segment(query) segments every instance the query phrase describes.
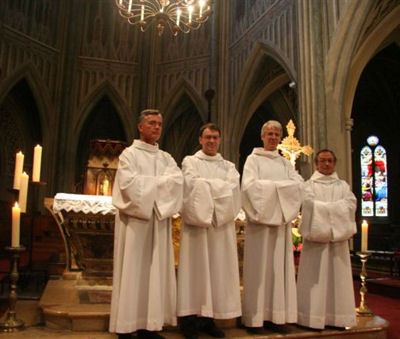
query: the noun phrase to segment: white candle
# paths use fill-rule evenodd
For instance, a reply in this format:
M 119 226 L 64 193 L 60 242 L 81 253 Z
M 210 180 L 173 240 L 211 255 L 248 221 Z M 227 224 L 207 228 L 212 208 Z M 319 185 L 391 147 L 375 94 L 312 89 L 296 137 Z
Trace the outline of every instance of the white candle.
M 108 195 L 109 181 L 108 179 L 104 179 L 103 184 L 103 195 Z
M 192 19 L 193 5 L 192 7 L 191 4 L 188 8 L 189 17 L 188 22 L 190 25 L 192 21 Z
M 33 167 L 32 180 L 34 182 L 38 182 L 40 181 L 41 163 L 42 151 L 42 147 L 39 145 L 37 145 L 34 149 Z
M 141 16 L 140 20 L 143 21 L 144 19 L 144 5 L 142 5 L 141 8 Z
M 179 26 L 180 22 L 180 18 L 182 11 L 179 7 L 177 10 L 177 18 L 176 25 Z
M 205 5 L 205 1 L 203 0 L 199 0 L 199 18 L 203 17 L 202 16 L 203 6 Z
M 16 154 L 16 155 L 14 178 L 13 188 L 16 189 L 20 189 L 20 180 L 23 169 L 24 157 L 24 155 L 21 151 Z
M 13 208 L 12 206 L 12 231 L 11 246 L 14 247 L 19 247 L 20 243 L 20 209 L 17 202 L 16 202 L 14 206 Z
M 21 212 L 24 213 L 26 212 L 27 199 L 28 189 L 29 175 L 24 172 L 23 173 L 21 176 L 20 188 L 19 197 L 19 205 L 21 209 Z
M 361 252 L 367 252 L 368 248 L 368 224 L 366 220 L 363 220 L 361 227 L 362 228 L 361 239 Z

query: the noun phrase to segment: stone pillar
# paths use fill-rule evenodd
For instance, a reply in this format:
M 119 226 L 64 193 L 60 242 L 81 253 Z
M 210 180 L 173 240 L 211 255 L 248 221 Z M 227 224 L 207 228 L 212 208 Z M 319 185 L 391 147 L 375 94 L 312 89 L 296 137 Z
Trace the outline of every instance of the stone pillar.
M 214 17 L 215 27 L 214 25 L 215 39 L 212 40 L 213 46 L 215 52 L 211 54 L 216 63 L 216 68 L 211 67 L 212 74 L 215 68 L 216 74 L 215 81 L 209 81 L 212 87 L 215 83 L 216 96 L 214 103 L 214 113 L 216 113 L 216 120 L 222 130 L 222 137 L 221 152 L 226 158 L 233 159 L 230 153 L 238 150 L 231 150 L 231 132 L 233 124 L 233 120 L 229 111 L 229 104 L 230 100 L 229 95 L 229 71 L 230 65 L 227 61 L 229 58 L 230 26 L 229 28 L 231 8 L 230 9 L 231 4 L 229 0 L 214 0 L 214 6 L 215 10 Z
M 324 57 L 323 24 L 322 9 L 322 1 L 304 0 L 298 3 L 299 43 L 299 102 L 299 119 L 303 144 L 309 144 L 316 150 L 326 147 L 327 143 L 326 109 L 325 86 Z
M 75 162 L 70 159 L 75 159 L 74 150 L 70 146 L 70 140 L 75 137 L 73 129 L 73 118 L 74 106 L 73 102 L 74 94 L 74 79 L 81 40 L 82 33 L 81 28 L 82 17 L 84 13 L 80 1 L 74 0 L 69 2 L 66 8 L 65 16 L 75 20 L 67 20 L 61 35 L 63 40 L 62 46 L 60 50 L 60 75 L 57 83 L 59 95 L 56 99 L 55 105 L 59 108 L 59 117 L 57 131 L 57 146 L 55 180 L 55 186 L 57 191 L 65 191 L 69 192 L 71 189 L 71 184 L 74 180 L 75 168 Z
M 346 179 L 350 186 L 352 186 L 352 165 L 351 167 L 352 161 L 352 156 L 351 133 L 354 122 L 352 118 L 347 118 L 345 124 L 346 138 L 345 143 L 346 141 L 346 151 L 345 149 L 346 155 L 346 165 L 347 163 L 346 170 Z

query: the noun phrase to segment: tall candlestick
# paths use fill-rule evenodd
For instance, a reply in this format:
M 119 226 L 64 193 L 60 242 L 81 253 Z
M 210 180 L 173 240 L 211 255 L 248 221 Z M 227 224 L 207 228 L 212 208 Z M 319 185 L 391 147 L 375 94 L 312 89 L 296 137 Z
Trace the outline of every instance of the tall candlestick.
M 34 182 L 38 182 L 40 181 L 41 163 L 42 151 L 42 147 L 39 145 L 37 145 L 34 149 L 33 167 L 32 180 Z
M 367 252 L 368 248 L 368 224 L 366 220 L 363 220 L 361 227 L 362 228 L 361 241 L 361 252 Z
M 14 178 L 13 188 L 16 189 L 20 189 L 20 180 L 23 169 L 24 157 L 24 155 L 20 150 L 16 155 L 15 167 Z
M 27 199 L 28 189 L 29 175 L 24 172 L 23 173 L 21 176 L 20 188 L 19 197 L 19 203 L 21 210 L 22 214 L 26 212 Z
M 21 211 L 19 206 L 17 202 L 16 201 L 14 207 L 12 207 L 12 231 L 11 246 L 14 247 L 19 247 L 20 243 L 20 213 Z

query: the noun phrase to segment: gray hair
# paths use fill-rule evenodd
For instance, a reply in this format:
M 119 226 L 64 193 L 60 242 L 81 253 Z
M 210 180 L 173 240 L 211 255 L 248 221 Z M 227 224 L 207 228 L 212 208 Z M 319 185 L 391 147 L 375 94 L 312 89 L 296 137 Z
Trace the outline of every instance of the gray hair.
M 275 120 L 269 120 L 262 126 L 261 133 L 261 137 L 263 137 L 266 132 L 267 128 L 270 128 L 279 130 L 282 137 L 282 127 L 281 123 Z
M 150 115 L 158 115 L 162 116 L 161 112 L 157 109 L 144 109 L 140 114 L 138 119 L 138 123 L 142 123 L 145 118 Z

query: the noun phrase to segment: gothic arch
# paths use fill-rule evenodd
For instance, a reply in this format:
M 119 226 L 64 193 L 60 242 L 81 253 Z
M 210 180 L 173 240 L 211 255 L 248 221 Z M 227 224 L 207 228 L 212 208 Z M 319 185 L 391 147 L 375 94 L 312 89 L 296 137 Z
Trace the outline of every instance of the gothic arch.
M 32 93 L 38 108 L 40 122 L 42 129 L 42 135 L 44 144 L 49 138 L 49 134 L 53 129 L 49 128 L 52 121 L 52 112 L 54 112 L 54 108 L 47 88 L 43 84 L 40 75 L 32 63 L 27 63 L 14 72 L 12 76 L 4 80 L 0 86 L 0 105 L 13 88 L 22 80 L 25 79 Z
M 162 107 L 165 114 L 163 133 L 162 139 L 160 143 L 165 150 L 171 153 L 179 165 L 185 156 L 193 153 L 198 147 L 198 129 L 206 122 L 206 111 L 200 98 L 192 87 L 183 79 L 172 91 L 173 94 L 168 96 Z
M 232 146 L 230 150 L 239 150 L 239 146 L 247 125 L 252 116 L 255 111 L 265 100 L 269 96 L 284 85 L 296 80 L 296 75 L 289 65 L 274 49 L 267 45 L 262 43 L 257 43 L 254 48 L 248 60 L 240 78 L 233 102 L 232 109 L 232 114 L 235 118 L 233 125 L 231 136 L 236 136 L 235 138 L 231 137 Z M 235 151 L 231 156 L 232 160 L 237 162 L 239 154 Z
M 136 130 L 133 121 L 133 115 L 130 109 L 126 106 L 124 102 L 119 95 L 117 90 L 113 87 L 111 83 L 107 81 L 104 81 L 88 96 L 81 106 L 77 113 L 76 118 L 74 124 L 74 134 L 80 135 L 83 127 L 93 109 L 103 97 L 107 96 L 111 101 L 116 109 L 125 129 L 124 131 L 127 138 L 127 140 L 132 140 L 134 136 Z M 74 142 L 76 143 L 72 149 L 76 149 L 78 142 L 75 137 Z
M 207 110 L 205 104 L 205 99 L 203 101 L 191 84 L 185 79 L 181 78 L 166 96 L 161 106 L 161 109 L 164 114 L 164 129 L 166 129 L 173 124 L 174 120 L 177 118 L 177 114 L 173 111 L 183 96 L 186 95 L 191 100 L 203 122 L 207 121 Z
M 385 16 L 372 30 L 368 35 L 363 36 L 363 29 L 368 20 L 374 5 L 379 5 L 373 1 L 364 1 L 360 2 L 349 2 L 345 16 L 334 38 L 327 57 L 326 78 L 326 97 L 327 109 L 326 113 L 328 129 L 328 144 L 336 145 L 337 157 L 343 161 L 338 162 L 338 172 L 343 173 L 347 182 L 352 182 L 351 138 L 350 134 L 353 123 L 351 117 L 352 106 L 356 88 L 362 72 L 369 60 L 382 48 L 382 44 L 385 40 L 399 25 L 398 19 L 400 15 L 400 6 L 396 7 Z

